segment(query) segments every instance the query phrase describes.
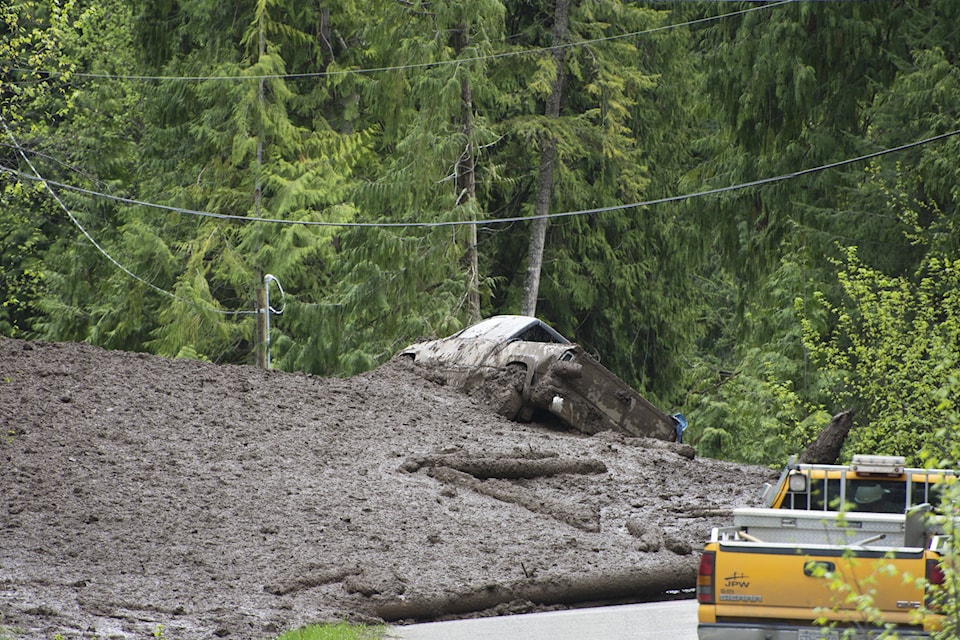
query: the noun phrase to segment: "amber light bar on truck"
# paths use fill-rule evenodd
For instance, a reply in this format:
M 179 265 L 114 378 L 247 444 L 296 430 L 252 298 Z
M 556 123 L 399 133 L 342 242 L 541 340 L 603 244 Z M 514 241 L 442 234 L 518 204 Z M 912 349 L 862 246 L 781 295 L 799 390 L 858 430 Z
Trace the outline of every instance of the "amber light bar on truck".
M 696 592 L 698 603 L 703 604 L 715 604 L 715 593 L 714 589 L 715 579 L 715 551 L 705 551 L 701 556 L 699 563 Z
M 851 470 L 861 475 L 882 475 L 897 476 L 903 474 L 906 468 L 906 459 L 901 456 L 883 456 L 858 454 L 853 456 L 850 466 Z

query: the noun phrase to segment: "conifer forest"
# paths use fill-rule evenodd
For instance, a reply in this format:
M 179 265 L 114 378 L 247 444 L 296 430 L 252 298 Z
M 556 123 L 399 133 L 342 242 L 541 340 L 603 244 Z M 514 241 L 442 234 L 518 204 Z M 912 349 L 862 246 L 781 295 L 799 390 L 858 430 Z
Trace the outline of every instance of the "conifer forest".
M 419 337 L 444 337 L 480 318 L 498 314 L 536 315 L 579 344 L 666 412 L 683 412 L 691 425 L 684 439 L 705 456 L 782 466 L 843 409 L 855 412 L 847 451 L 906 456 L 913 464 L 931 463 L 957 439 L 960 359 L 960 4 L 955 0 L 472 0 L 4 0 L 0 19 L 0 335 L 226 363 L 254 364 L 264 348 L 274 369 L 343 377 L 374 369 Z M 270 341 L 257 341 L 257 322 L 267 316 Z

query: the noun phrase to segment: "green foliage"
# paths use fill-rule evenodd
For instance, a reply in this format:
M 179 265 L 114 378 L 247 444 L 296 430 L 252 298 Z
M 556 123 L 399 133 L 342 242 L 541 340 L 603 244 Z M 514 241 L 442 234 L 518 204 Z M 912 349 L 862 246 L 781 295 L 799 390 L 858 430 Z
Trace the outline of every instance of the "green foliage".
M 381 626 L 358 625 L 345 623 L 335 623 L 333 624 L 313 625 L 287 632 L 279 636 L 277 640 L 379 640 L 385 636 L 387 630 Z
M 314 224 L 350 221 L 354 209 L 344 202 L 344 177 L 363 156 L 370 135 L 364 131 L 341 135 L 329 129 L 315 111 L 326 95 L 313 84 L 281 78 L 294 65 L 312 65 L 319 55 L 316 35 L 291 27 L 284 18 L 319 27 L 318 19 L 279 2 L 251 3 L 243 23 L 231 9 L 153 4 L 144 7 L 137 33 L 141 43 L 159 44 L 158 38 L 180 38 L 178 47 L 139 50 L 140 59 L 158 63 L 158 73 L 251 78 L 195 83 L 173 81 L 138 87 L 145 128 L 129 137 L 138 140 L 140 169 L 124 186 L 139 185 L 139 198 L 178 208 L 279 219 L 289 224 L 240 224 L 128 206 L 116 209 L 86 198 L 72 202 L 82 220 L 94 209 L 104 212 L 94 220 L 93 234 L 122 268 L 107 263 L 94 252 L 70 248 L 59 261 L 64 271 L 50 280 L 60 299 L 48 302 L 44 332 L 116 348 L 149 350 L 167 356 L 183 355 L 220 361 L 244 361 L 252 351 L 254 291 L 268 272 L 290 288 L 314 291 L 325 283 L 333 257 L 331 228 Z M 98 139 L 87 154 L 124 158 Z M 148 24 L 177 24 L 176 32 L 147 33 Z M 93 257 L 89 269 L 76 269 L 77 254 Z M 137 48 L 129 42 L 119 50 L 137 56 Z M 90 280 L 109 283 L 109 287 L 90 286 Z M 171 54 L 169 60 L 158 56 L 158 50 Z
M 31 337 L 33 326 L 33 320 L 38 312 L 40 300 L 47 294 L 47 287 L 40 253 L 45 240 L 41 230 L 31 223 L 27 217 L 13 207 L 3 206 L 3 201 L 10 202 L 16 199 L 20 184 L 8 185 L 0 196 L 0 335 L 17 338 Z
M 361 26 L 359 37 L 367 44 L 359 58 L 366 66 L 396 68 L 368 77 L 339 81 L 338 92 L 357 91 L 362 120 L 378 133 L 371 141 L 379 153 L 356 171 L 360 176 L 345 195 L 355 207 L 355 221 L 368 225 L 410 222 L 413 227 L 353 227 L 336 236 L 336 253 L 329 262 L 329 286 L 311 291 L 315 303 L 294 303 L 282 323 L 289 335 L 277 339 L 280 366 L 301 368 L 318 373 L 345 375 L 372 368 L 414 339 L 426 334 L 445 334 L 461 327 L 470 315 L 469 295 L 489 295 L 490 280 L 472 273 L 471 256 L 476 250 L 467 226 L 418 227 L 414 225 L 480 220 L 487 216 L 477 196 L 476 183 L 487 184 L 485 177 L 497 168 L 476 152 L 497 139 L 485 121 L 491 89 L 484 60 L 473 60 L 493 52 L 502 33 L 503 8 L 498 1 L 471 3 L 432 3 L 428 8 L 404 4 L 362 3 L 362 10 L 381 17 Z
M 791 455 L 797 454 L 829 423 L 831 416 L 825 409 L 808 404 L 790 382 L 798 377 L 796 361 L 776 350 L 755 348 L 742 355 L 738 371 L 719 371 L 705 366 L 701 372 L 701 384 L 709 386 L 689 400 L 683 411 L 692 425 L 684 439 L 695 446 L 701 455 L 758 464 L 780 465 Z
M 704 87 L 710 98 L 701 104 L 704 118 L 716 125 L 706 128 L 700 143 L 706 157 L 695 176 L 720 186 L 774 176 L 859 154 L 867 130 L 861 110 L 895 75 L 896 65 L 884 54 L 885 44 L 899 13 L 877 5 L 798 3 L 708 24 L 698 35 L 707 59 Z M 858 209 L 837 216 L 837 195 L 847 188 L 845 172 L 833 171 L 769 188 L 744 190 L 707 202 L 698 212 L 704 229 L 713 229 L 714 246 L 725 266 L 745 285 L 762 282 L 787 247 L 804 246 L 816 256 L 829 255 L 837 237 L 856 237 L 865 224 L 877 222 Z M 742 295 L 749 296 L 752 289 L 746 288 Z
M 945 535 L 950 537 L 951 543 L 940 565 L 944 578 L 942 584 L 935 587 L 926 585 L 931 594 L 929 609 L 941 616 L 941 628 L 931 635 L 933 640 L 951 640 L 960 636 L 960 606 L 957 601 L 960 596 L 960 571 L 958 571 L 956 542 L 958 533 L 957 524 L 960 520 L 960 491 L 957 484 L 953 484 L 944 494 L 942 510 L 944 518 L 942 527 Z M 953 422 L 951 427 L 954 431 L 960 426 L 960 422 Z M 960 390 L 960 385 L 953 383 L 953 392 Z M 956 466 L 956 457 L 952 463 Z
M 904 117 L 897 87 L 907 48 L 917 46 L 919 24 L 929 20 L 909 2 L 895 8 L 837 3 L 800 3 L 710 23 L 696 33 L 707 57 L 703 89 L 710 98 L 700 104 L 706 127 L 697 149 L 705 156 L 684 184 L 690 191 L 706 184 L 724 186 L 817 166 L 923 137 L 920 129 L 908 133 L 894 123 Z M 827 259 L 840 256 L 836 247 L 856 244 L 866 262 L 891 273 L 912 271 L 923 255 L 904 238 L 904 224 L 898 210 L 864 175 L 860 164 L 757 189 L 746 189 L 703 201 L 692 213 L 701 223 L 701 240 L 733 284 L 729 324 L 740 325 L 737 337 L 759 347 L 770 337 L 765 334 L 753 335 L 754 322 L 744 314 L 758 307 L 777 313 L 763 299 L 786 258 L 804 272 L 805 288 L 826 290 L 837 283 Z M 917 112 L 932 113 L 940 108 L 921 98 L 917 104 Z M 883 179 L 892 175 L 884 160 Z M 884 125 L 876 126 L 882 110 Z M 891 162 L 904 158 L 898 153 Z
M 75 73 L 115 73 L 131 61 L 129 43 L 125 35 L 130 19 L 129 7 L 119 0 L 93 4 L 83 2 L 43 3 L 50 10 L 31 13 L 30 29 L 13 31 L 21 37 L 3 41 L 19 64 L 8 76 L 16 98 L 9 103 L 5 118 L 12 126 L 6 138 L 21 145 L 9 163 L 28 175 L 110 192 L 114 184 L 128 180 L 132 133 L 137 129 L 135 98 L 123 81 L 87 88 Z M 19 233 L 30 240 L 17 248 L 27 249 L 18 265 L 4 271 L 35 274 L 38 278 L 18 292 L 17 300 L 29 300 L 30 284 L 43 283 L 43 295 L 29 302 L 29 327 L 22 327 L 26 336 L 65 340 L 87 340 L 93 330 L 112 336 L 102 343 L 129 349 L 139 349 L 145 334 L 132 330 L 122 307 L 129 302 L 125 295 L 130 281 L 120 277 L 120 289 L 105 286 L 117 272 L 102 252 L 91 247 L 90 238 L 114 252 L 116 212 L 111 202 L 79 199 L 61 190 L 55 200 L 48 185 L 34 181 L 29 188 L 5 188 L 5 215 L 20 208 L 26 222 Z M 35 55 L 21 57 L 25 39 L 38 46 Z M 125 328 L 106 325 L 117 317 L 128 322 Z M 36 3 L 15 4 L 14 10 L 29 11 Z M 3 252 L 8 259 L 18 254 Z
M 825 313 L 802 305 L 806 292 L 806 271 L 798 268 L 795 257 L 787 256 L 742 312 L 735 309 L 736 290 L 719 270 L 713 278 L 702 283 L 701 290 L 706 301 L 704 321 L 706 328 L 702 349 L 705 355 L 695 360 L 690 393 L 682 409 L 691 425 L 685 437 L 703 455 L 780 467 L 788 456 L 800 453 L 818 434 L 840 408 L 832 405 L 814 368 L 810 367 L 799 320 L 804 316 L 812 323 L 818 319 L 822 322 Z M 794 306 L 795 299 L 802 301 L 799 308 Z
M 42 2 L 29 0 L 4 3 L 0 13 L 0 69 L 3 75 L 3 115 L 7 124 L 26 123 L 29 133 L 38 133 L 69 112 L 75 90 L 67 83 L 60 82 L 61 77 L 68 80 L 77 63 L 64 50 L 62 43 L 74 39 L 76 29 L 83 26 L 85 14 L 83 7 L 73 0 L 65 2 Z M 60 77 L 50 77 L 53 72 Z
M 848 446 L 852 451 L 868 451 L 875 454 L 904 455 L 914 460 L 918 450 L 932 443 L 940 420 L 933 392 L 945 385 L 960 357 L 960 262 L 929 256 L 913 279 L 890 277 L 864 265 L 858 258 L 856 249 L 850 248 L 839 277 L 845 295 L 841 301 L 831 302 L 823 295 L 816 296 L 830 317 L 829 328 L 820 331 L 807 322 L 805 338 L 835 405 L 854 408 L 858 427 L 851 434 Z
M 463 327 L 463 323 L 456 314 L 465 303 L 466 274 L 459 270 L 452 273 L 444 267 L 456 261 L 443 254 L 447 252 L 460 256 L 460 251 L 450 236 L 440 230 L 426 230 L 422 234 L 364 227 L 343 236 L 342 249 L 346 257 L 330 295 L 318 303 L 307 303 L 298 298 L 290 300 L 289 308 L 277 322 L 290 337 L 277 338 L 276 349 L 278 367 L 331 375 L 352 375 L 372 368 L 390 357 L 407 344 L 423 336 L 443 337 Z M 431 256 L 433 260 L 420 260 L 419 256 Z
M 783 449 L 776 433 L 785 434 L 789 452 L 810 438 L 820 417 L 852 406 L 859 411 L 850 449 L 886 448 L 916 454 L 916 445 L 930 434 L 929 412 L 923 414 L 924 394 L 936 386 L 940 373 L 931 371 L 923 382 L 922 356 L 907 353 L 915 362 L 896 371 L 895 355 L 918 348 L 908 311 L 899 327 L 889 327 L 883 345 L 868 346 L 872 356 L 858 358 L 856 368 L 844 369 L 839 357 L 825 366 L 826 342 L 841 352 L 854 346 L 830 337 L 836 319 L 827 315 L 853 305 L 830 259 L 846 262 L 844 247 L 855 246 L 863 267 L 915 285 L 930 266 L 928 255 L 956 256 L 957 167 L 942 160 L 955 154 L 955 137 L 870 162 L 825 172 L 761 189 L 748 189 L 701 202 L 694 211 L 707 254 L 704 292 L 715 304 L 708 310 L 706 338 L 700 349 L 702 371 L 731 372 L 705 376 L 687 412 L 693 438 L 699 429 L 708 434 L 701 450 L 741 456 L 740 441 L 775 452 Z M 954 130 L 960 94 L 955 67 L 943 62 L 956 54 L 956 41 L 938 37 L 945 24 L 955 24 L 957 4 L 939 1 L 930 3 L 906 2 L 892 9 L 864 5 L 803 3 L 709 23 L 695 33 L 706 53 L 703 111 L 705 126 L 698 150 L 704 157 L 684 183 L 687 190 L 754 180 Z M 751 439 L 733 421 L 741 416 L 749 426 L 775 414 L 794 416 Z M 934 332 L 944 319 L 930 310 L 925 314 Z M 774 374 L 757 374 L 772 365 Z M 937 368 L 934 357 L 925 368 Z
M 79 11 L 74 3 L 17 2 L 4 4 L 0 11 L 0 83 L 3 149 L 0 153 L 0 163 L 6 169 L 29 169 L 22 157 L 40 146 L 50 126 L 69 112 L 74 93 L 68 84 L 60 83 L 50 72 L 61 72 L 68 77 L 74 63 L 63 52 L 61 41 L 66 38 Z M 11 175 L 0 190 L 0 329 L 0 335 L 27 337 L 35 335 L 35 322 L 45 297 L 49 292 L 43 255 L 56 231 L 50 221 L 51 208 L 45 205 L 46 192 L 40 184 L 17 179 Z
M 960 636 L 960 570 L 957 560 L 957 525 L 960 520 L 960 483 L 953 482 L 946 487 L 934 518 L 939 518 L 939 524 L 951 539 L 945 559 L 940 566 L 944 575 L 944 584 L 933 593 L 931 607 L 942 616 L 942 628 L 931 636 L 936 640 L 949 640 Z M 939 419 L 932 438 L 929 439 L 920 455 L 926 465 L 937 468 L 957 468 L 960 463 L 960 405 L 956 400 L 960 391 L 960 377 L 953 373 L 947 376 L 945 382 L 934 391 Z

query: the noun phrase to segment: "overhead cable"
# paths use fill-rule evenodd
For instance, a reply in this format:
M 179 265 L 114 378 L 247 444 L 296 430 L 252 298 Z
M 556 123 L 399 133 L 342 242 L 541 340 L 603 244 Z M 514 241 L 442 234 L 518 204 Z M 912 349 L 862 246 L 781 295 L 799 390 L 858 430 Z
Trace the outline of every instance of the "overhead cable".
M 283 74 L 248 75 L 236 76 L 174 76 L 103 74 L 81 72 L 69 73 L 71 77 L 109 80 L 181 82 L 230 81 L 249 80 L 290 79 L 316 78 L 389 72 L 438 67 L 521 56 L 535 55 L 565 49 L 642 36 L 664 31 L 706 23 L 726 18 L 739 16 L 788 4 L 797 3 L 803 0 L 779 0 L 758 6 L 709 17 L 661 26 L 639 31 L 551 46 L 519 51 L 513 51 L 440 61 L 387 66 L 383 67 Z M 48 72 L 51 77 L 65 75 L 61 72 Z
M 0 165 L 0 170 L 29 180 L 41 180 L 52 192 L 51 185 L 66 190 L 127 204 L 148 207 L 188 215 L 237 221 L 275 224 L 348 228 L 354 227 L 401 228 L 428 228 L 473 225 L 490 225 L 600 214 L 615 211 L 645 207 L 721 194 L 780 182 L 853 164 L 942 140 L 960 134 L 960 129 L 905 144 L 850 158 L 793 172 L 742 183 L 649 200 L 580 210 L 515 217 L 450 221 L 390 222 L 336 222 L 313 220 L 294 220 L 237 215 L 187 209 L 108 194 L 42 178 Z M 18 151 L 23 155 L 25 150 L 17 146 Z
M 72 213 L 51 186 L 52 183 L 43 178 L 20 145 L 4 118 L 0 114 L 0 122 L 12 142 L 14 147 L 30 169 L 34 175 L 30 175 L 19 171 L 12 172 L 24 178 L 40 181 L 56 202 L 65 212 L 71 221 L 82 233 L 92 245 L 116 267 L 130 277 L 162 295 L 196 307 L 201 307 L 219 313 L 227 315 L 243 315 L 257 313 L 256 311 L 226 311 L 207 305 L 200 305 L 196 302 L 182 298 L 173 293 L 155 285 L 136 274 L 122 264 L 103 248 Z M 7 168 L 3 170 L 10 172 Z

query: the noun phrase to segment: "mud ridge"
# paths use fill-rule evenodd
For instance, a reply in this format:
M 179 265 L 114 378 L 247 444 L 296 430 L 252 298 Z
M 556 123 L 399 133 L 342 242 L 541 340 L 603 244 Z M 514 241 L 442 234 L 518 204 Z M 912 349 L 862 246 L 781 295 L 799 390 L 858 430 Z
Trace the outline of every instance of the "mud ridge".
M 445 483 L 468 489 L 503 502 L 520 506 L 536 514 L 547 516 L 584 531 L 593 532 L 599 531 L 599 509 L 585 505 L 573 504 L 567 501 L 560 501 L 539 497 L 530 490 L 504 481 L 492 480 L 483 481 L 469 474 L 447 467 L 434 467 L 427 470 L 430 476 Z

